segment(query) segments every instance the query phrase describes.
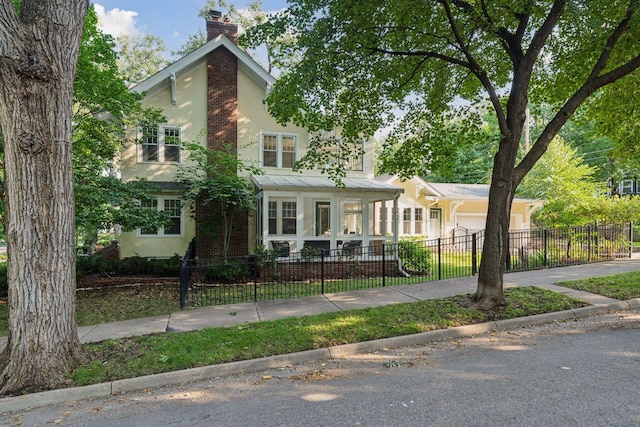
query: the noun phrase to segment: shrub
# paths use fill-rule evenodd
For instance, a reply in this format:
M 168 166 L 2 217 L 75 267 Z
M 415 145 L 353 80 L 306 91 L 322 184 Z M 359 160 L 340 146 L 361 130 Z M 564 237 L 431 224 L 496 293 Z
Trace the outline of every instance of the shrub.
M 249 275 L 249 270 L 248 265 L 241 261 L 233 262 L 225 261 L 224 264 L 209 265 L 206 275 L 207 281 L 227 284 L 230 283 L 235 283 L 243 279 L 246 279 Z
M 136 256 L 121 260 L 115 259 L 103 259 L 102 257 L 93 255 L 78 257 L 76 265 L 76 277 L 82 277 L 90 274 L 103 273 L 107 273 L 111 275 L 141 275 L 164 276 L 178 276 L 180 267 L 180 258 L 177 254 L 172 257 L 167 259 L 161 259 L 147 258 Z
M 431 251 L 426 247 L 424 243 L 411 238 L 406 238 L 399 241 L 398 248 L 398 253 L 405 270 L 421 273 L 429 273 L 431 270 Z

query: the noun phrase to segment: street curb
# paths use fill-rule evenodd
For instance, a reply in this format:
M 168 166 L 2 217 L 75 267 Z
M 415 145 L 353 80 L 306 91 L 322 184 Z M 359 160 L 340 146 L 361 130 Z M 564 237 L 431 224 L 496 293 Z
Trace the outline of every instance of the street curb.
M 640 298 L 603 305 L 586 307 L 570 310 L 463 326 L 408 335 L 355 343 L 243 361 L 226 363 L 114 381 L 106 383 L 48 391 L 20 396 L 0 398 L 0 413 L 5 413 L 76 400 L 104 398 L 121 393 L 210 379 L 233 374 L 255 372 L 313 361 L 339 359 L 363 353 L 368 353 L 387 349 L 421 345 L 431 342 L 473 336 L 495 331 L 513 329 L 558 321 L 574 319 L 613 312 L 640 308 Z

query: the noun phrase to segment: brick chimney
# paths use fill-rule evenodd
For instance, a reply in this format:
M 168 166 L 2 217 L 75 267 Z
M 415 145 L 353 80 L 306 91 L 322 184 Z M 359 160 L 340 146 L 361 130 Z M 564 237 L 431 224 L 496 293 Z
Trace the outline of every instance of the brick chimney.
M 237 124 L 238 120 L 238 70 L 237 57 L 225 47 L 221 46 L 209 53 L 207 57 L 207 145 L 209 149 L 219 150 L 225 145 L 230 145 L 233 151 L 237 154 L 238 144 Z M 223 17 L 220 11 L 210 11 L 206 24 L 208 40 L 212 40 L 222 34 L 237 45 L 238 24 L 232 24 L 228 16 Z M 244 212 L 236 218 L 229 255 L 236 256 L 248 254 L 248 212 Z M 222 246 L 218 240 L 222 238 L 222 232 L 218 233 L 218 238 L 202 235 L 198 229 L 196 235 L 196 252 L 200 258 L 218 257 L 222 255 Z M 212 214 L 198 204 L 196 210 L 196 222 L 205 220 L 206 216 Z
M 211 40 L 222 34 L 224 35 L 235 44 L 237 44 L 238 24 L 232 24 L 230 18 L 227 14 L 223 17 L 221 12 L 211 10 L 209 13 L 209 18 L 206 22 L 207 32 L 207 41 Z

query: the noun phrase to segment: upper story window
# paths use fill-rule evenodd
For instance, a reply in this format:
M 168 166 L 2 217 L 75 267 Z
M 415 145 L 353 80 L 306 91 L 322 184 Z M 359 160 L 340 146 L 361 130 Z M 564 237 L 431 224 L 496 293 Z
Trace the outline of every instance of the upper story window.
M 182 141 L 181 128 L 176 126 L 160 125 L 158 126 L 142 126 L 140 129 L 141 134 L 140 141 L 138 148 L 138 161 L 146 163 L 181 163 L 181 145 Z
M 340 139 L 331 133 L 327 132 L 319 137 L 323 140 L 330 142 L 328 143 L 325 142 L 322 149 L 326 152 L 329 159 L 327 164 L 318 166 L 319 169 L 331 168 L 340 161 L 346 171 L 363 171 L 363 144 L 361 143 L 341 148 L 341 144 Z M 344 148 L 348 148 L 348 153 L 343 153 Z
M 289 168 L 293 168 L 296 160 L 298 148 L 298 136 L 293 134 L 273 133 L 264 133 L 261 138 L 262 154 L 262 165 L 266 167 Z

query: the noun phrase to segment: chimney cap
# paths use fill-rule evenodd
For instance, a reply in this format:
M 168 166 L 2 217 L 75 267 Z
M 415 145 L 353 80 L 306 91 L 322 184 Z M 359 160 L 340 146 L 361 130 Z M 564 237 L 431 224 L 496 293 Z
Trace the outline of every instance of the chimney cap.
M 219 21 L 222 16 L 222 12 L 214 10 L 210 10 L 209 13 L 209 15 L 212 21 L 217 22 Z

